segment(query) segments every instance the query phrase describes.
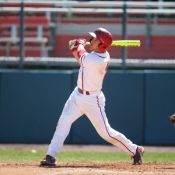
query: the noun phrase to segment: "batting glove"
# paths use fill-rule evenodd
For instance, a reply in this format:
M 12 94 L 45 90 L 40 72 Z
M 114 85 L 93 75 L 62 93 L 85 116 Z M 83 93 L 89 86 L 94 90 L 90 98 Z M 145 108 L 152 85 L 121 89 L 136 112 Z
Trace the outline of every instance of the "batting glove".
M 86 44 L 86 40 L 84 39 L 73 39 L 75 40 L 70 40 L 69 43 L 69 47 L 72 52 L 77 49 L 80 44 L 82 44 L 84 47 Z

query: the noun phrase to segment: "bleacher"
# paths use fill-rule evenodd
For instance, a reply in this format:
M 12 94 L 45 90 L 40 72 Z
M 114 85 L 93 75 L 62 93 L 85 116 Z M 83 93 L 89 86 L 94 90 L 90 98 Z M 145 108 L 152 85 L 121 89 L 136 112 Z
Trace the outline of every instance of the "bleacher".
M 47 56 L 46 48 L 48 43 L 48 39 L 49 35 L 48 30 L 48 23 L 47 19 L 43 16 L 25 16 L 24 24 L 25 28 L 25 32 L 24 39 L 26 53 L 25 56 L 30 56 L 30 51 L 33 52 L 33 56 L 34 56 L 34 52 L 32 51 L 35 51 L 36 56 Z M 7 56 L 15 56 L 19 55 L 19 40 L 20 42 L 19 33 L 19 27 L 20 29 L 19 22 L 19 16 L 12 15 L 10 16 L 2 16 L 0 17 L 1 29 L 0 40 L 1 48 L 0 52 L 1 54 L 5 54 Z
M 48 57 L 64 58 L 66 57 L 71 58 L 72 56 L 67 46 L 70 39 L 81 37 L 89 38 L 86 33 L 98 27 L 104 27 L 112 32 L 115 40 L 122 39 L 123 15 L 123 6 L 127 5 L 127 39 L 134 39 L 141 40 L 141 48 L 127 48 L 127 59 L 143 60 L 150 59 L 167 59 L 171 60 L 175 58 L 175 2 L 156 2 L 134 1 L 53 1 L 55 0 L 46 1 L 42 0 L 38 1 L 25 0 L 24 3 L 25 8 L 24 9 L 25 14 L 24 19 L 24 41 L 25 57 Z M 19 57 L 20 27 L 20 3 L 16 0 L 11 1 L 4 0 L 0 0 L 0 56 L 15 57 Z M 112 59 L 121 59 L 122 55 L 121 47 L 111 47 L 110 51 Z
M 50 23 L 48 15 L 45 13 L 39 13 L 35 14 L 29 13 L 25 13 L 24 16 L 24 42 L 25 56 L 32 56 L 37 57 L 41 56 L 43 57 L 47 57 L 50 50 L 53 50 L 53 46 L 49 45 L 49 41 L 51 33 L 50 34 L 51 25 L 53 28 L 53 24 Z M 17 11 L 9 12 L 5 12 L 1 11 L 0 14 L 0 55 L 5 56 L 19 56 L 20 31 L 20 15 L 19 10 Z M 20 9 L 20 4 L 18 3 L 9 3 L 7 2 L 0 6 L 2 8 L 10 8 L 14 9 L 16 8 Z M 48 4 L 46 5 L 42 4 L 42 5 L 35 4 L 31 3 L 33 4 L 26 4 L 25 7 L 30 8 L 46 8 L 51 7 L 53 6 Z

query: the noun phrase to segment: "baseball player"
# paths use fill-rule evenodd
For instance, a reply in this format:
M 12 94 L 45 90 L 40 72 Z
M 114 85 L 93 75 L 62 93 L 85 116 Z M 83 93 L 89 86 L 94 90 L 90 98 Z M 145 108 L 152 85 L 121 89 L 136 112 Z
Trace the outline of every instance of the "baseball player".
M 110 56 L 107 50 L 112 44 L 112 36 L 110 32 L 103 28 L 99 28 L 92 32 L 88 33 L 90 37 L 89 44 L 90 53 L 86 52 L 85 46 L 87 43 L 85 39 L 77 39 L 69 41 L 69 47 L 80 66 L 78 78 L 77 85 L 71 94 L 66 103 L 63 110 L 57 125 L 54 135 L 48 148 L 47 154 L 44 158 L 40 163 L 41 166 L 56 166 L 56 158 L 57 154 L 61 151 L 64 142 L 66 138 L 69 133 L 72 123 L 85 114 L 95 128 L 97 132 L 103 139 L 112 144 L 118 147 L 122 150 L 128 153 L 133 159 L 133 165 L 138 165 L 142 164 L 142 156 L 144 152 L 144 148 L 133 143 L 122 134 L 116 130 L 112 129 L 108 121 L 105 111 L 105 97 L 102 91 L 103 80 L 107 71 L 109 64 L 110 60 Z

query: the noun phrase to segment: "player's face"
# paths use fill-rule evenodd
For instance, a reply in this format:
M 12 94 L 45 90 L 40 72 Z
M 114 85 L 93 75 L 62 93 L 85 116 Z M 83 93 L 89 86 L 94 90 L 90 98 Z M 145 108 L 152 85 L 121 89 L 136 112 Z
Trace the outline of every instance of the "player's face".
M 95 38 L 91 37 L 93 38 L 90 38 L 90 45 L 89 49 L 92 51 L 100 52 L 99 51 L 99 47 L 98 47 L 100 43 L 100 41 Z

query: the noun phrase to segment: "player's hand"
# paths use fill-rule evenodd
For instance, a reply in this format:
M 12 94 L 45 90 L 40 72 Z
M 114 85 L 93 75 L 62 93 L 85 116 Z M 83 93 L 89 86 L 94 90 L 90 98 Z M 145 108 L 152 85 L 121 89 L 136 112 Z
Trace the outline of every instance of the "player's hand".
M 69 43 L 69 47 L 71 51 L 73 51 L 78 48 L 78 47 L 80 44 L 84 46 L 86 45 L 86 39 L 73 39 L 75 40 L 70 40 Z
M 77 39 L 78 44 L 82 44 L 84 47 L 86 44 L 86 39 L 85 39 L 79 38 L 81 39 Z

